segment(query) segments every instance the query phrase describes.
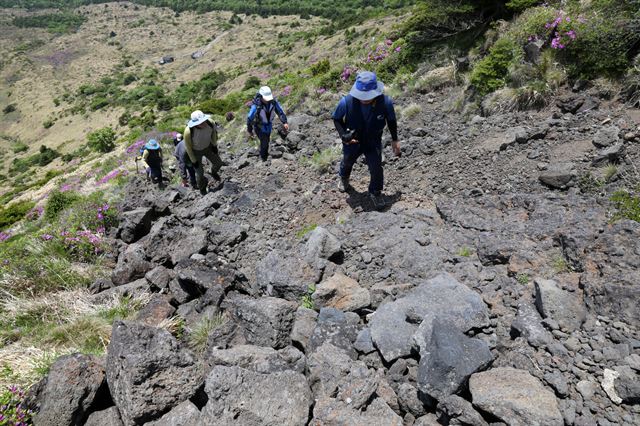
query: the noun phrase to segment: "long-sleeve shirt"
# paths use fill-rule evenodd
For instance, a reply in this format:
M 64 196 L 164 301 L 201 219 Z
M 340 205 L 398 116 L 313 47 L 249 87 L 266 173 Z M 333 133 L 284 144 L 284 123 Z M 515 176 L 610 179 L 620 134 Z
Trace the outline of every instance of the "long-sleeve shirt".
M 334 125 L 341 138 L 346 134 L 346 123 L 345 119 L 347 114 L 347 101 L 346 97 L 343 97 L 338 104 L 332 116 L 334 121 Z M 386 122 L 392 137 L 393 142 L 398 140 L 397 127 L 397 120 L 393 103 L 390 97 L 384 95 L 384 107 Z M 369 118 L 373 111 L 373 105 L 371 104 L 366 105 L 359 102 L 355 104 L 359 104 L 364 122 L 369 122 Z
M 287 118 L 281 106 L 278 101 L 274 99 L 274 100 L 260 106 L 254 102 L 251 107 L 247 117 L 247 129 L 249 133 L 257 132 L 270 134 L 273 128 L 272 122 L 276 114 L 284 125 L 287 123 Z M 259 116 L 259 120 L 260 124 L 258 128 L 254 129 L 255 122 L 257 113 Z
M 217 133 L 214 122 L 210 119 L 208 121 L 210 128 L 206 127 L 203 129 L 192 128 L 186 127 L 183 133 L 183 139 L 186 151 L 192 163 L 196 163 L 196 157 L 194 153 L 194 149 L 200 151 L 205 149 L 210 146 L 215 150 L 217 149 Z M 203 139 L 198 136 L 198 132 L 207 132 L 205 138 Z M 195 141 L 191 134 L 195 132 Z M 210 130 L 210 136 L 208 135 Z
M 186 180 L 188 177 L 186 169 L 189 158 L 186 151 L 185 141 L 183 140 L 178 143 L 175 148 L 174 155 L 177 161 L 178 167 L 180 171 L 181 177 Z

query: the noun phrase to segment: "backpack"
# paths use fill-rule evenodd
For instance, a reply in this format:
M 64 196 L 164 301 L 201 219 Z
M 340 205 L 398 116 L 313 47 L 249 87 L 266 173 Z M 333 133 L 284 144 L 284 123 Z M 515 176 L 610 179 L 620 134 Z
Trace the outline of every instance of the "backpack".
M 257 94 L 254 98 L 253 102 L 256 107 L 256 113 L 253 120 L 253 125 L 254 129 L 259 129 L 262 124 L 261 115 L 261 111 L 270 103 L 274 102 L 274 107 L 271 111 L 266 113 L 267 119 L 270 123 L 272 115 L 276 111 L 275 104 L 276 100 L 275 98 L 267 104 L 263 104 L 261 95 Z

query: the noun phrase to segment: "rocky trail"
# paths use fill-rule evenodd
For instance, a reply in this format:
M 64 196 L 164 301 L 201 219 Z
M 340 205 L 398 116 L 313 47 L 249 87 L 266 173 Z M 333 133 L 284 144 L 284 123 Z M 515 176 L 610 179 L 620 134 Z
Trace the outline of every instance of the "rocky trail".
M 251 150 L 225 155 L 224 133 L 220 147 L 227 164 L 222 171 L 224 182 L 204 197 L 190 189 L 169 187 L 162 193 L 138 178 L 128 185 L 120 229 L 113 236 L 118 255 L 112 278 L 94 283 L 95 299 L 151 292 L 151 301 L 134 321 L 116 322 L 106 356 L 70 355 L 59 359 L 31 395 L 40 407 L 37 425 L 436 425 L 640 425 L 640 223 L 628 220 L 611 221 L 613 208 L 603 193 L 637 178 L 640 135 L 640 113 L 585 93 L 570 93 L 542 111 L 501 114 L 470 119 L 444 110 L 444 101 L 427 102 L 426 98 L 397 99 L 400 106 L 418 102 L 423 111 L 400 124 L 403 156 L 395 159 L 385 147 L 387 209 L 376 212 L 365 195 L 368 176 L 365 164 L 357 164 L 353 177 L 354 192 L 338 193 L 334 173 L 319 174 L 299 160 L 336 143 L 329 117 L 292 113 L 290 137 L 272 144 L 270 165 L 261 164 Z M 212 324 L 203 347 L 195 348 L 188 337 L 207 321 Z M 184 326 L 174 334 L 159 326 L 179 316 Z M 601 175 L 611 162 L 616 168 L 605 184 Z

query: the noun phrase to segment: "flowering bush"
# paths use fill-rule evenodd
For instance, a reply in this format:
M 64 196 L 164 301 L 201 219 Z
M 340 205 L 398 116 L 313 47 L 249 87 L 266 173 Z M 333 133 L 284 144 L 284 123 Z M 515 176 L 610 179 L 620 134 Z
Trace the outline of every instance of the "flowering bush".
M 0 231 L 0 242 L 3 242 L 11 238 L 11 234 L 8 232 Z
M 545 29 L 550 31 L 550 46 L 554 49 L 564 49 L 569 45 L 576 40 L 580 25 L 587 23 L 585 19 L 581 17 L 574 19 L 560 9 L 557 13 L 554 20 L 545 24 Z
M 9 386 L 0 396 L 0 425 L 15 426 L 26 426 L 31 423 L 31 418 L 34 413 L 25 407 L 24 403 L 25 395 L 23 391 L 14 386 Z
M 101 178 L 97 180 L 96 186 L 100 186 L 105 184 L 116 178 L 125 177 L 129 174 L 128 170 L 124 169 L 118 169 L 120 168 L 113 170 Z
M 394 42 L 388 38 L 384 43 L 377 45 L 375 49 L 369 51 L 366 58 L 364 62 L 368 64 L 382 62 L 394 53 L 398 53 L 402 50 L 401 46 L 393 47 Z
M 72 259 L 83 262 L 91 262 L 99 255 L 105 252 L 107 249 L 103 242 L 105 229 L 100 226 L 96 231 L 86 230 L 70 231 L 62 230 L 51 233 L 44 233 L 40 235 L 40 238 L 52 246 L 62 250 Z

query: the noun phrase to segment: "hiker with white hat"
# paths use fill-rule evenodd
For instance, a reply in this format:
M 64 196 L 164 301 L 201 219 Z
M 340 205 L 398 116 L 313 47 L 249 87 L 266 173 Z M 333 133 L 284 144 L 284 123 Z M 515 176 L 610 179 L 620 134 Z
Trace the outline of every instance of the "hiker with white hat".
M 382 194 L 384 180 L 382 164 L 382 136 L 384 128 L 388 125 L 392 138 L 392 150 L 396 156 L 400 156 L 400 145 L 397 133 L 397 120 L 391 98 L 383 94 L 384 86 L 382 82 L 378 81 L 375 72 L 363 71 L 358 74 L 356 80 L 349 94 L 340 100 L 332 116 L 336 128 L 343 142 L 343 157 L 340 164 L 338 188 L 341 192 L 346 192 L 351 188 L 349 182 L 352 169 L 360 155 L 364 154 L 370 173 L 370 180 L 368 191 L 375 208 L 380 210 L 385 204 Z
M 204 169 L 202 163 L 204 157 L 208 160 L 211 165 L 210 174 L 216 180 L 220 181 L 221 179 L 218 173 L 222 165 L 222 161 L 219 155 L 217 144 L 217 133 L 216 126 L 210 115 L 206 115 L 201 110 L 196 110 L 191 114 L 191 118 L 188 122 L 183 134 L 185 150 L 195 170 L 197 184 L 202 194 L 207 194 L 207 180 L 204 175 Z
M 273 120 L 276 114 L 282 123 L 285 131 L 288 131 L 289 127 L 287 123 L 287 118 L 280 104 L 274 97 L 270 88 L 266 86 L 262 86 L 255 97 L 247 118 L 247 128 L 250 138 L 254 138 L 256 132 L 260 142 L 260 157 L 262 161 L 267 161 L 271 133 L 273 128 Z
M 161 147 L 155 139 L 151 139 L 146 142 L 142 149 L 142 156 L 135 159 L 137 160 L 141 159 L 144 160 L 148 167 L 147 170 L 147 175 L 154 183 L 158 183 L 159 187 L 163 189 L 162 172 L 162 165 L 163 159 Z

